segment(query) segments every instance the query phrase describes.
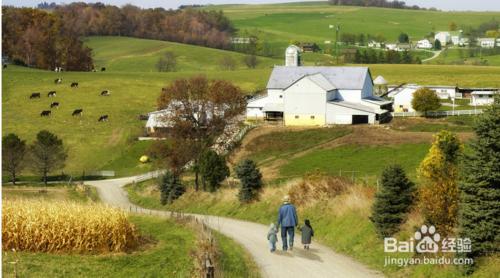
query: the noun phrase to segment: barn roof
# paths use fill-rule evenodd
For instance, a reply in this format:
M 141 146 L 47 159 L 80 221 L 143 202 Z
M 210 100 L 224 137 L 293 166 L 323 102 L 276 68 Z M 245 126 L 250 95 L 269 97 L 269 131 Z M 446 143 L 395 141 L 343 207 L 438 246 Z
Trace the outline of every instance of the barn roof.
M 297 67 L 275 66 L 272 72 L 267 85 L 267 89 L 285 89 L 298 80 L 307 75 L 321 74 L 331 85 L 338 89 L 362 89 L 369 72 L 368 67 L 338 67 L 316 66 L 301 66 Z

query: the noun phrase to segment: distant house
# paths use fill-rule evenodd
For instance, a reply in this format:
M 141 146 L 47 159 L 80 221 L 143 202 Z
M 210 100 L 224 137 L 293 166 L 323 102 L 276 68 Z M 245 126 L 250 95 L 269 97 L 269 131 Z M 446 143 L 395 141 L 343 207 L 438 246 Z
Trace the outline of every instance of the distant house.
M 381 48 L 382 44 L 383 43 L 378 42 L 371 40 L 373 41 L 368 42 L 368 47 L 373 48 Z
M 320 50 L 319 46 L 315 43 L 305 42 L 304 43 L 300 43 L 299 46 L 301 48 L 302 52 L 316 52 Z
M 471 100 L 470 105 L 477 106 L 485 105 L 489 105 L 493 104 L 495 95 L 498 94 L 498 91 L 473 91 L 471 94 Z
M 386 44 L 385 47 L 388 51 L 389 50 L 397 51 L 398 47 L 398 45 L 394 43 L 389 43 L 391 44 Z
M 416 48 L 423 49 L 432 49 L 433 47 L 432 43 L 427 39 L 422 39 L 424 40 L 419 40 L 416 44 Z
M 463 38 L 463 31 L 461 30 L 457 31 L 448 32 L 450 33 L 450 39 L 452 44 L 456 46 L 464 46 L 467 41 L 467 39 Z
M 449 32 L 439 32 L 437 33 L 436 33 L 434 38 L 435 40 L 439 40 L 442 46 L 446 46 L 447 44 L 451 42 L 451 36 Z
M 415 112 L 411 104 L 413 97 L 414 92 L 423 87 L 427 88 L 436 92 L 436 95 L 441 99 L 458 98 L 460 94 L 456 92 L 457 87 L 449 86 L 442 86 L 428 85 L 424 86 L 415 84 L 409 84 L 390 90 L 388 96 L 393 99 L 393 106 L 395 112 Z
M 402 86 L 389 92 L 388 96 L 393 99 L 393 108 L 395 112 L 415 112 L 411 104 L 413 97 L 414 92 L 422 87 L 415 84 L 408 84 L 403 86 Z
M 457 95 L 457 88 L 454 86 L 433 85 L 432 85 L 426 85 L 425 87 L 430 89 L 436 92 L 437 96 L 441 99 L 460 98 L 459 95 L 458 93 Z
M 235 37 L 231 38 L 231 43 L 236 44 L 248 44 L 255 40 L 254 38 L 248 37 Z
M 170 124 L 163 119 L 169 115 L 170 115 L 171 111 L 167 109 L 163 109 L 165 110 L 161 110 L 148 113 L 148 119 L 146 123 L 146 132 L 151 135 L 156 134 L 167 131 L 171 126 L 171 124 Z
M 272 72 L 267 85 L 267 94 L 249 101 L 247 105 L 247 119 L 265 119 L 282 120 L 285 126 L 321 126 L 335 124 L 351 124 L 368 123 L 373 124 L 382 122 L 389 117 L 392 102 L 384 100 L 373 95 L 373 81 L 368 67 L 328 67 L 302 66 L 297 62 L 290 62 L 290 58 L 299 59 L 300 53 L 292 54 L 297 50 L 293 45 L 286 49 L 286 66 L 275 66 Z
M 477 41 L 479 46 L 483 48 L 494 48 L 496 43 L 496 42 L 495 38 L 478 38 Z
M 397 43 L 397 47 L 396 50 L 399 51 L 407 51 L 411 50 L 411 44 L 407 43 L 399 43 L 398 45 Z

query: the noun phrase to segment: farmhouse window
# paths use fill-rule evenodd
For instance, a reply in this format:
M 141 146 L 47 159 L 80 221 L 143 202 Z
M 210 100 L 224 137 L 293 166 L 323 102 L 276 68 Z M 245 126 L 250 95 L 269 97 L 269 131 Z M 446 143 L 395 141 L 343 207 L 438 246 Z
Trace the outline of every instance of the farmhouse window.
M 311 119 L 315 119 L 315 116 L 310 116 Z
M 297 115 L 295 115 L 295 119 L 298 119 L 300 117 Z
M 279 98 L 283 98 L 283 95 L 279 95 Z

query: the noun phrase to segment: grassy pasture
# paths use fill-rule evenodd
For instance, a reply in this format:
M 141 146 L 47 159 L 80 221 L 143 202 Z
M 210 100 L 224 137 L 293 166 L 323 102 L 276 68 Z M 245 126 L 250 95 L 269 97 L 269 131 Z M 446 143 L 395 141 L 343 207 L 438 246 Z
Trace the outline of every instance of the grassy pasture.
M 300 157 L 292 159 L 280 169 L 280 178 L 302 177 L 305 173 L 317 170 L 332 175 L 345 175 L 350 177 L 354 174 L 349 171 L 355 171 L 354 176 L 358 178 L 379 176 L 385 166 L 395 163 L 400 164 L 407 172 L 411 177 L 415 177 L 415 170 L 429 149 L 429 144 L 409 144 L 382 146 L 364 146 L 352 145 L 342 146 L 330 149 L 319 149 L 306 154 Z
M 218 5 L 205 7 L 207 9 L 222 10 L 240 31 L 259 32 L 261 39 L 283 48 L 292 41 L 308 41 L 322 44 L 326 40 L 335 41 L 335 32 L 327 27 L 331 24 L 341 24 L 341 32 L 369 34 L 373 35 L 382 34 L 390 41 L 396 41 L 398 36 L 402 32 L 408 33 L 411 40 L 415 41 L 435 30 L 448 30 L 449 23 L 453 21 L 459 26 L 463 24 L 477 26 L 488 19 L 500 16 L 500 12 L 453 12 L 427 11 L 345 6 L 331 6 L 325 2 L 297 3 L 249 5 Z
M 29 142 L 34 139 L 38 131 L 46 129 L 60 136 L 68 148 L 69 156 L 64 173 L 81 174 L 84 169 L 87 173 L 94 170 L 116 170 L 119 175 L 128 175 L 148 171 L 150 165 L 141 165 L 138 161 L 151 142 L 136 142 L 131 140 L 142 133 L 145 122 L 137 120 L 138 115 L 155 110 L 156 100 L 163 86 L 174 79 L 188 77 L 204 73 L 210 78 L 221 78 L 231 80 L 248 92 L 264 84 L 270 70 L 266 69 L 248 71 L 214 72 L 139 73 L 123 72 L 70 72 L 58 73 L 10 66 L 3 73 L 3 95 L 2 106 L 3 134 L 13 132 Z M 52 101 L 60 101 L 60 107 L 52 110 L 51 117 L 40 117 L 40 111 L 49 110 L 49 106 Z M 84 108 L 83 117 L 71 117 L 72 111 L 78 108 Z M 42 99 L 29 100 L 29 95 L 33 92 L 42 92 Z M 98 117 L 104 114 L 109 115 L 109 121 L 102 123 L 97 122 Z M 104 89 L 111 90 L 111 97 L 100 97 L 100 93 Z M 52 98 L 46 97 L 47 91 L 57 90 L 57 96 Z M 59 76 L 63 77 L 63 84 L 54 85 L 53 80 Z M 68 85 L 73 81 L 79 82 L 79 89 L 73 89 Z
M 233 58 L 236 63 L 236 69 L 241 70 L 248 69 L 243 60 L 245 55 L 240 53 L 210 48 L 178 43 L 164 41 L 132 38 L 128 37 L 115 37 L 111 36 L 103 37 L 96 36 L 85 38 L 86 45 L 93 49 L 94 57 L 94 62 L 98 70 L 104 66 L 108 70 L 115 72 L 117 71 L 134 72 L 158 72 L 155 66 L 159 58 L 163 56 L 167 51 L 173 52 L 177 59 L 177 67 L 176 71 L 206 71 L 221 70 L 220 65 L 220 60 L 226 56 Z M 257 68 L 269 68 L 282 60 L 274 59 L 263 57 L 258 57 L 258 61 Z
M 427 62 L 429 64 L 446 64 L 469 65 L 473 65 L 481 63 L 481 58 L 477 56 L 473 57 L 468 57 L 469 49 L 450 48 L 443 51 L 438 57 Z M 487 65 L 492 66 L 500 66 L 500 55 L 486 55 L 482 55 L 482 59 L 487 61 Z

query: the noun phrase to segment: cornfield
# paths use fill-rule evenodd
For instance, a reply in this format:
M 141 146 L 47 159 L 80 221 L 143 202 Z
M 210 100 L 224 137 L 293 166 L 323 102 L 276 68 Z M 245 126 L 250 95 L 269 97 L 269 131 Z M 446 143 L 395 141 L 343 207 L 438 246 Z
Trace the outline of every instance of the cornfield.
M 87 252 L 98 253 L 127 251 L 137 246 L 139 241 L 139 237 L 134 225 L 129 222 L 124 212 L 106 206 L 93 204 L 82 204 L 66 202 L 52 203 L 34 200 L 14 200 L 12 201 L 4 201 L 2 205 L 2 242 L 4 250 L 43 252 Z

